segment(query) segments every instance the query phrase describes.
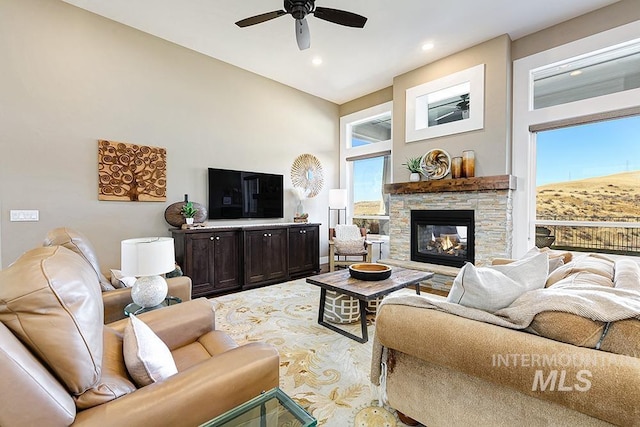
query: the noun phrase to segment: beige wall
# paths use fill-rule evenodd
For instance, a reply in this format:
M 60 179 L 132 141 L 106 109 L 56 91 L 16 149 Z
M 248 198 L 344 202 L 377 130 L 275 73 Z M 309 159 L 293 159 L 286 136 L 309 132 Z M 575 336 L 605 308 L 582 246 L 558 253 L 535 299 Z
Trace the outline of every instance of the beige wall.
M 341 117 L 375 106 L 388 102 L 393 100 L 393 87 L 391 86 L 380 90 L 340 105 L 339 113 Z
M 512 56 L 515 60 L 574 41 L 626 24 L 640 20 L 640 0 L 622 0 L 611 5 L 583 15 L 516 40 L 512 44 Z
M 468 149 L 475 150 L 476 164 L 476 176 L 488 176 L 509 173 L 510 169 L 509 165 L 511 101 L 511 64 L 510 45 L 511 41 L 506 34 L 394 78 L 393 89 L 393 156 L 393 176 L 395 182 L 407 182 L 410 174 L 402 164 L 409 157 L 417 157 L 434 148 L 440 148 L 448 152 L 452 157 L 461 155 L 462 151 Z M 405 90 L 480 64 L 485 64 L 484 129 L 408 143 L 405 142 L 406 92 Z
M 284 174 L 286 187 L 291 188 L 290 167 L 296 156 L 309 152 L 319 158 L 324 168 L 325 185 L 321 195 L 304 203 L 313 222 L 326 222 L 328 190 L 338 184 L 338 137 L 339 109 L 336 105 L 92 14 L 59 1 L 45 0 L 0 0 L 0 148 L 0 196 L 1 264 L 5 267 L 25 251 L 40 244 L 49 228 L 70 226 L 88 235 L 96 248 L 103 267 L 118 268 L 121 239 L 153 235 L 169 235 L 163 212 L 170 203 L 181 201 L 187 192 L 192 200 L 206 204 L 207 191 L 206 172 L 208 167 L 236 168 Z M 97 143 L 98 138 L 167 148 L 167 203 L 97 201 Z M 10 209 L 39 209 L 40 222 L 8 222 Z M 285 221 L 291 221 L 295 207 L 293 196 L 289 191 L 285 197 Z M 326 231 L 322 232 L 321 254 L 326 255 Z

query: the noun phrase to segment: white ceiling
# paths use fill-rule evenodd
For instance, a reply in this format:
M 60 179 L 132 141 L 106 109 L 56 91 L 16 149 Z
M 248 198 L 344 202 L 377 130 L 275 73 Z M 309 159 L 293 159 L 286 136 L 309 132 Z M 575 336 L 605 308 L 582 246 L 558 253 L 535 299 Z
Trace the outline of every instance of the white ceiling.
M 294 20 L 289 14 L 248 28 L 237 28 L 235 21 L 259 14 L 283 9 L 283 0 L 62 0 L 69 3 L 124 24 L 333 102 L 340 104 L 391 85 L 393 77 L 505 33 L 513 40 L 612 3 L 618 0 L 458 0 L 448 1 L 422 0 L 316 0 L 316 6 L 347 10 L 367 17 L 368 21 L 363 29 L 350 28 L 323 21 L 312 16 L 307 18 L 311 34 L 311 49 L 299 52 L 295 39 Z M 425 52 L 420 47 L 426 42 L 432 42 L 436 47 Z M 312 64 L 313 57 L 321 57 L 323 62 L 319 67 Z

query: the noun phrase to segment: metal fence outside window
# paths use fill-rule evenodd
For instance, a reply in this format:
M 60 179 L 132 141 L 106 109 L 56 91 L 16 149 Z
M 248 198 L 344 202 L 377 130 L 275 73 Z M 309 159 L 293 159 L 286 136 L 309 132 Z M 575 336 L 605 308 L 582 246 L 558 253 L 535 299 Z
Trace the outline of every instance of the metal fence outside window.
M 536 246 L 546 246 L 556 249 L 596 252 L 640 256 L 640 217 L 620 217 L 612 218 L 594 217 L 579 221 L 572 221 L 557 217 L 538 217 L 536 221 Z

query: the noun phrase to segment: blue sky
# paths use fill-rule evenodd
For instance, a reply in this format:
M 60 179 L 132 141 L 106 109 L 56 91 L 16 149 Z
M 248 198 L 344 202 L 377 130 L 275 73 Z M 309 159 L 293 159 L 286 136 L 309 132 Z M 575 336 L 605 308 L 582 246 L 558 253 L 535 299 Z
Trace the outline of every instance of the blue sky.
M 354 202 L 363 201 L 369 201 L 382 200 L 381 194 L 382 178 L 383 157 L 378 157 L 360 160 L 354 162 Z
M 609 175 L 622 172 L 640 170 L 640 116 L 600 122 L 537 133 L 537 186 L 546 184 L 576 180 L 593 177 Z

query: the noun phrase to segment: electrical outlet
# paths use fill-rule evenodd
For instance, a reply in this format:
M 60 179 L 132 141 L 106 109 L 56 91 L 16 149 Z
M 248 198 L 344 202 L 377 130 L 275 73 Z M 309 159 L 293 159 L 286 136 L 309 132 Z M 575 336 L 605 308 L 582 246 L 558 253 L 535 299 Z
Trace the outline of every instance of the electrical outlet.
M 17 221 L 39 221 L 39 210 L 10 210 L 10 221 L 14 222 Z

